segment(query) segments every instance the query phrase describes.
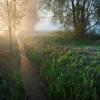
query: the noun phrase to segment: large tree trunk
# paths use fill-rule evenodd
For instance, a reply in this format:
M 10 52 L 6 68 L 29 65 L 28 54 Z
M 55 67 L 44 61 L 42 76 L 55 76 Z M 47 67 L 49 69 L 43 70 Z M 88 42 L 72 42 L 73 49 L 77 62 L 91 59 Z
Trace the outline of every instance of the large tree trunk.
M 72 6 L 72 12 L 73 20 L 74 28 L 75 36 L 73 37 L 78 38 L 79 38 L 85 33 L 86 27 L 85 13 L 85 5 L 86 1 L 84 0 L 83 5 L 81 4 L 80 6 L 80 0 L 76 0 L 78 1 L 76 2 L 73 0 L 71 0 Z

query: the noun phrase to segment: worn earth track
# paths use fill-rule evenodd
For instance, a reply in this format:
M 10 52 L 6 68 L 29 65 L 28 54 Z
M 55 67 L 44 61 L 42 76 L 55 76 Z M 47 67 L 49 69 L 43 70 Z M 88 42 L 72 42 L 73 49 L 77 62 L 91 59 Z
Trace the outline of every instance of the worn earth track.
M 28 97 L 28 100 L 47 100 L 47 96 L 45 95 L 45 91 L 43 90 L 45 90 L 43 85 L 39 78 L 38 72 L 34 63 L 34 66 L 32 66 L 27 56 L 26 57 L 25 49 L 23 43 L 20 38 L 17 38 L 19 48 L 20 52 L 21 60 L 21 72 L 24 82 L 25 80 L 26 93 Z

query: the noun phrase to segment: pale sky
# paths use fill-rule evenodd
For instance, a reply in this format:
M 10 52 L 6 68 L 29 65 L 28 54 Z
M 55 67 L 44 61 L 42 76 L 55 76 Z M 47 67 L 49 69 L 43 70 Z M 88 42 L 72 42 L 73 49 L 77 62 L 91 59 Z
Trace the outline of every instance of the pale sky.
M 50 31 L 56 31 L 60 29 L 60 25 L 54 24 L 51 22 L 49 21 L 48 23 L 47 19 L 45 19 L 41 21 L 36 25 L 35 30 L 38 31 L 47 31 L 45 32 Z M 49 18 L 48 20 L 50 20 Z
M 60 25 L 56 24 L 53 24 L 51 20 L 53 15 L 52 12 L 50 12 L 46 13 L 48 12 L 44 13 L 39 11 L 38 14 L 39 20 L 35 27 L 35 31 L 38 31 L 40 32 L 43 31 L 41 32 L 46 31 L 58 31 L 56 30 L 60 29 Z M 26 31 L 30 31 L 31 32 L 33 30 L 34 26 L 34 22 L 36 18 L 36 15 L 35 17 L 34 12 L 32 16 L 33 8 L 31 11 L 29 8 L 28 12 L 24 18 L 23 17 L 22 24 L 22 30 Z
M 62 28 L 60 28 L 61 26 L 62 25 L 54 24 L 52 23 L 51 19 L 53 15 L 52 12 L 45 13 L 39 12 L 38 13 L 40 17 L 40 20 L 37 24 L 35 28 L 36 31 L 56 31 Z

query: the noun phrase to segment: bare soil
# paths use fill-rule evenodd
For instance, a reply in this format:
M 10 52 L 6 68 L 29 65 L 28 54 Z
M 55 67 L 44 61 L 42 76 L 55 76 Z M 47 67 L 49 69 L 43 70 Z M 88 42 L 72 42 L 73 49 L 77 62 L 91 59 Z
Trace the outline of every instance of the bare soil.
M 20 52 L 21 62 L 21 72 L 23 79 L 25 83 L 26 93 L 28 97 L 28 100 L 47 100 L 47 98 L 45 94 L 45 91 L 44 86 L 40 80 L 39 78 L 38 71 L 35 64 L 33 65 L 35 66 L 31 66 L 34 64 L 31 65 L 31 64 L 25 52 L 25 49 L 23 43 L 20 38 L 16 39 L 18 40 L 18 44 Z

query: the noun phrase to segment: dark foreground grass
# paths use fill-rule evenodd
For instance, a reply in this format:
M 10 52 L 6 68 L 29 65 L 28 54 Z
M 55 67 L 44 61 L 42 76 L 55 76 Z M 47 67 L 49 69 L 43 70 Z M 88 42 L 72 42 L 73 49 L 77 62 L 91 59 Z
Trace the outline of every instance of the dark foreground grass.
M 0 40 L 0 100 L 26 100 L 26 97 L 24 85 L 21 74 L 20 73 L 20 57 L 17 44 L 16 41 L 13 41 L 13 48 L 12 52 L 9 52 L 9 41 L 6 40 L 8 39 L 3 39 L 2 37 L 2 43 Z
M 31 62 L 35 62 L 39 67 L 38 67 L 40 71 L 40 77 L 41 79 L 47 87 L 48 93 L 50 100 L 99 100 L 100 96 L 100 49 L 99 45 L 93 46 L 95 45 L 87 45 L 83 43 L 84 44 L 78 45 L 81 43 L 76 43 L 68 45 L 61 45 L 65 43 L 63 43 L 59 45 L 60 39 L 59 37 L 59 41 L 53 42 L 58 39 L 56 38 L 50 42 L 51 38 L 49 41 L 48 39 L 44 42 L 40 42 L 40 38 L 38 41 L 39 41 L 38 44 L 34 44 L 37 46 L 31 45 L 38 42 L 31 39 L 31 40 L 29 39 L 30 42 L 26 41 L 28 42 L 26 47 L 27 51 L 27 54 Z M 64 37 L 61 41 L 65 41 Z M 37 49 L 34 48 L 36 47 Z

